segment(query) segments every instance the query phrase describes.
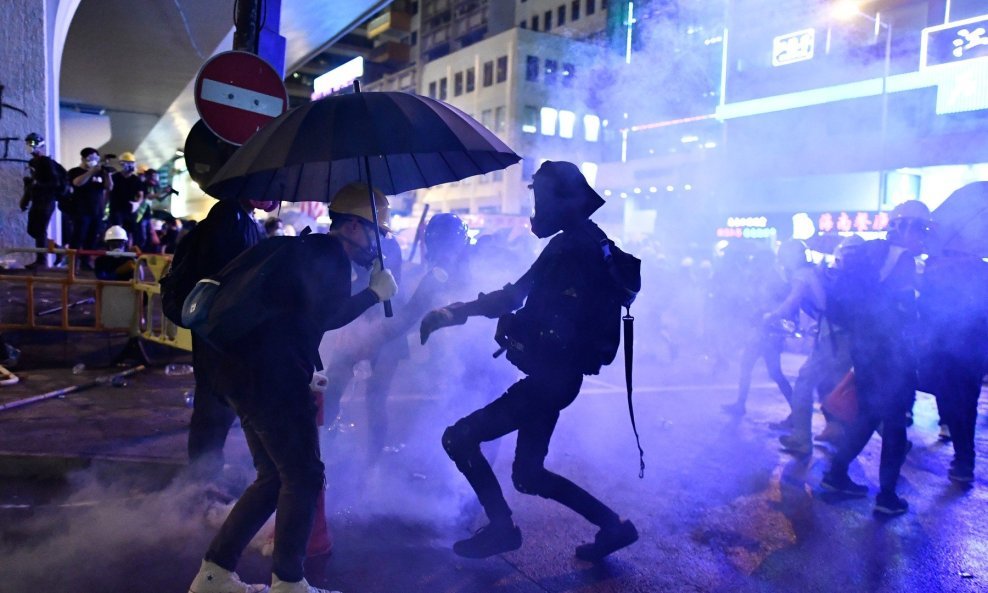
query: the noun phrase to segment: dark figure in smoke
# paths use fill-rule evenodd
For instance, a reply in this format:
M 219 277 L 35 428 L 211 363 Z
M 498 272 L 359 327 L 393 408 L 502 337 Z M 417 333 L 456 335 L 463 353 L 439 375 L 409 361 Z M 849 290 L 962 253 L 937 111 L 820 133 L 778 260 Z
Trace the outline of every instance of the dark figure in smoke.
M 924 355 L 920 370 L 921 384 L 935 395 L 942 422 L 948 427 L 953 441 L 954 455 L 948 475 L 949 479 L 960 484 L 970 484 L 974 479 L 975 452 L 974 439 L 982 378 L 988 370 L 988 265 L 976 256 L 955 252 L 935 255 L 927 260 L 923 275 L 923 283 L 918 303 L 924 332 Z
M 45 139 L 37 133 L 30 133 L 25 138 L 27 149 L 32 156 L 27 166 L 29 174 L 24 177 L 24 193 L 20 203 L 20 209 L 28 211 L 27 234 L 34 239 L 36 248 L 45 248 L 47 244 L 47 229 L 58 198 L 60 187 L 59 172 L 60 166 L 51 158 L 45 155 Z M 25 267 L 32 268 L 45 266 L 45 254 L 37 253 L 35 262 Z
M 891 212 L 887 240 L 875 240 L 847 250 L 841 272 L 832 291 L 832 308 L 835 321 L 849 330 L 859 411 L 832 459 L 832 465 L 820 484 L 824 490 L 851 496 L 866 496 L 869 488 L 852 482 L 848 475 L 848 465 L 862 450 L 874 432 L 881 426 L 882 440 L 880 467 L 880 491 L 876 498 L 875 511 L 889 516 L 908 511 L 908 503 L 896 495 L 896 485 L 908 448 L 906 433 L 907 417 L 914 403 L 917 384 L 916 346 L 918 317 L 916 298 L 918 279 L 915 257 L 923 253 L 925 240 L 931 219 L 929 209 L 921 202 L 914 200 L 902 203 Z
M 608 318 L 607 291 L 611 284 L 599 241 L 603 234 L 588 217 L 604 203 L 573 163 L 546 161 L 534 175 L 535 215 L 532 220 L 532 232 L 541 239 L 556 235 L 527 272 L 517 282 L 468 303 L 456 303 L 428 314 L 421 323 L 422 343 L 437 328 L 465 323 L 469 316 L 500 317 L 497 342 L 507 349 L 509 360 L 527 375 L 494 402 L 456 422 L 443 433 L 443 447 L 474 489 L 491 522 L 472 537 L 455 543 L 454 552 L 464 557 L 482 558 L 519 548 L 522 540 L 494 473 L 481 451 L 480 444 L 518 431 L 512 479 L 518 491 L 556 500 L 600 527 L 594 542 L 577 547 L 578 558 L 595 561 L 638 540 L 637 528 L 573 482 L 547 470 L 543 464 L 560 411 L 572 403 L 580 391 L 583 374 L 597 374 L 603 362 L 596 331 L 619 331 L 619 308 Z
M 396 325 L 395 320 L 384 319 L 383 308 L 370 308 L 353 323 L 339 331 L 327 333 L 320 348 L 328 382 L 324 397 L 325 414 L 330 424 L 339 415 L 341 400 L 354 375 L 354 366 L 362 361 L 370 361 L 371 373 L 367 380 L 366 396 L 369 430 L 369 453 L 373 460 L 385 447 L 388 430 L 386 403 L 394 376 L 400 361 L 408 356 L 407 341 L 395 339 L 399 335 L 392 330 Z M 348 218 L 355 209 L 365 208 L 369 210 L 367 185 L 354 183 L 346 186 L 338 192 L 329 205 L 329 216 L 334 220 L 340 217 Z M 386 266 L 400 286 L 402 280 L 402 262 L 400 246 L 394 237 L 389 234 L 382 237 L 382 250 Z M 356 265 L 352 280 L 354 287 L 366 287 L 371 279 L 369 271 Z M 389 212 L 385 195 L 375 188 L 376 201 L 387 219 Z M 396 319 L 401 318 L 404 308 L 402 302 L 392 301 Z
M 223 386 L 230 383 L 224 380 L 224 374 L 231 372 L 231 366 L 224 356 L 206 341 L 193 332 L 192 340 L 193 369 L 195 380 L 195 394 L 189 428 L 188 449 L 190 469 L 194 478 L 206 481 L 216 480 L 220 474 L 224 463 L 223 450 L 227 435 L 236 416 L 228 401 L 229 394 L 223 392 Z M 254 209 L 271 210 L 277 203 L 272 201 L 262 202 L 247 200 L 221 200 L 213 206 L 201 224 L 199 241 L 192 243 L 196 251 L 178 255 L 195 263 L 197 278 L 212 277 L 239 255 L 262 240 L 263 234 L 253 215 Z
M 236 311 L 225 331 L 239 331 L 233 341 L 209 332 L 211 338 L 225 344 L 223 352 L 237 367 L 228 377 L 235 387 L 225 392 L 240 419 L 258 476 L 237 502 L 207 551 L 200 570 L 189 590 L 193 593 L 261 592 L 263 585 L 244 585 L 233 571 L 245 548 L 273 511 L 276 515 L 271 593 L 326 593 L 309 585 L 304 577 L 303 562 L 324 478 L 324 466 L 321 460 L 315 403 L 309 387 L 314 371 L 320 365 L 318 347 L 324 333 L 350 323 L 370 307 L 395 295 L 397 286 L 391 273 L 377 266 L 374 218 L 368 200 L 346 212 L 336 212 L 328 234 L 269 238 L 235 260 L 217 277 L 223 287 L 213 301 L 210 320 L 216 311 Z M 351 262 L 373 268 L 369 287 L 351 296 Z M 247 296 L 241 292 L 252 288 L 265 293 L 265 303 L 241 305 Z M 386 200 L 377 204 L 380 231 L 389 233 Z M 250 266 L 255 263 L 266 266 L 260 271 Z M 255 327 L 245 327 L 253 319 Z
M 770 252 L 762 251 L 752 255 L 746 262 L 747 277 L 740 288 L 750 294 L 741 311 L 743 315 L 748 315 L 752 322 L 741 354 L 738 398 L 735 403 L 723 407 L 729 413 L 741 415 L 745 413 L 747 397 L 750 389 L 753 368 L 760 357 L 764 362 L 767 372 L 789 403 L 792 396 L 792 387 L 781 368 L 781 354 L 784 348 L 786 337 L 795 330 L 794 312 L 779 309 L 788 289 L 786 284 L 775 270 Z M 799 251 L 805 261 L 805 245 L 785 243 L 780 246 L 778 258 L 783 268 L 792 257 L 793 246 Z M 780 428 L 788 425 L 789 419 L 772 425 Z

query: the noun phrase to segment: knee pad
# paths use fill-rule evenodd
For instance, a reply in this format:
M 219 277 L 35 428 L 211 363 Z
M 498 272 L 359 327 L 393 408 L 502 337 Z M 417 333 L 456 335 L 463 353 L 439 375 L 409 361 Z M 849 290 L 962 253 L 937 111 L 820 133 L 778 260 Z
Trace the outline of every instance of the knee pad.
M 514 463 L 512 473 L 512 481 L 516 490 L 524 494 L 535 495 L 539 495 L 542 490 L 543 476 L 544 469 L 540 466 L 527 465 Z
M 457 423 L 447 428 L 444 432 L 442 438 L 442 444 L 444 449 L 452 460 L 456 461 L 461 458 L 465 457 L 470 448 L 469 437 L 469 429 L 461 424 Z

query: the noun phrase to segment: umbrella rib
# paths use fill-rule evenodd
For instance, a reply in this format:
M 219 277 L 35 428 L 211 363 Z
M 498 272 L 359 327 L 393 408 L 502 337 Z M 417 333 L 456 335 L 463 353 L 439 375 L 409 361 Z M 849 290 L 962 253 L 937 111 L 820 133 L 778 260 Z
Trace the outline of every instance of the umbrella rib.
M 422 187 L 428 187 L 429 183 L 425 175 L 424 171 L 422 167 L 418 161 L 415 153 L 409 153 L 409 155 L 416 168 L 419 173 L 424 184 Z
M 391 169 L 389 160 L 387 156 L 382 156 L 388 173 L 389 179 L 391 185 L 392 195 L 396 195 L 398 192 L 395 186 Z

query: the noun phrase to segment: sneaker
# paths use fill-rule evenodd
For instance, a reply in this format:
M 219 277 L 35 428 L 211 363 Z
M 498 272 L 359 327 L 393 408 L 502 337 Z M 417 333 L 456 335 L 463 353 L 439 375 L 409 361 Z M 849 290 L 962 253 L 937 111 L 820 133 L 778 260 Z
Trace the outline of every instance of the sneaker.
M 637 541 L 639 537 L 637 530 L 631 521 L 625 520 L 610 526 L 602 527 L 597 533 L 593 543 L 584 544 L 577 547 L 575 554 L 578 559 L 586 561 L 595 562 L 618 550 L 628 546 Z
M 792 422 L 792 418 L 791 414 L 781 421 L 769 423 L 769 428 L 773 430 L 791 431 L 793 427 Z
M 261 584 L 247 584 L 241 581 L 238 575 L 234 572 L 229 571 L 209 561 L 203 560 L 201 567 L 189 589 L 189 593 L 264 593 L 268 591 L 268 586 Z
M 299 582 L 281 581 L 276 575 L 272 574 L 272 585 L 269 593 L 342 593 L 338 591 L 319 588 L 310 585 L 304 578 Z
M 743 416 L 746 411 L 746 407 L 744 403 L 740 402 L 736 402 L 731 404 L 726 404 L 722 406 L 722 410 L 727 414 L 735 416 Z
M 522 536 L 519 528 L 512 523 L 496 524 L 491 523 L 479 529 L 472 537 L 458 541 L 453 546 L 453 552 L 462 557 L 477 559 L 481 559 L 520 548 L 522 543 Z
M 951 435 L 949 427 L 945 424 L 939 424 L 939 431 L 938 440 L 945 443 L 951 441 Z
M 879 493 L 876 497 L 874 512 L 877 513 L 890 516 L 899 515 L 908 511 L 909 505 L 905 500 L 893 493 Z
M 973 466 L 963 463 L 959 463 L 955 460 L 951 462 L 947 477 L 953 482 L 960 484 L 969 484 L 974 481 Z
M 868 493 L 868 487 L 854 482 L 846 475 L 839 476 L 828 473 L 823 478 L 820 485 L 822 490 L 826 492 L 852 497 L 865 497 Z
M 783 450 L 797 457 L 809 457 L 812 453 L 812 448 L 810 444 L 802 441 L 790 435 L 782 435 L 779 438 Z

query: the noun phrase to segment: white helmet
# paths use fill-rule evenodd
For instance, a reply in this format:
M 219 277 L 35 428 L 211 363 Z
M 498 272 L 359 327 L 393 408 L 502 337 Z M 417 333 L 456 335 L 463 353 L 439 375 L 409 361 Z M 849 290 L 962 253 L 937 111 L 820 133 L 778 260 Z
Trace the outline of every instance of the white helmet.
M 105 233 L 104 238 L 104 242 L 115 241 L 128 241 L 128 236 L 125 230 L 120 225 L 115 225 L 108 228 Z

